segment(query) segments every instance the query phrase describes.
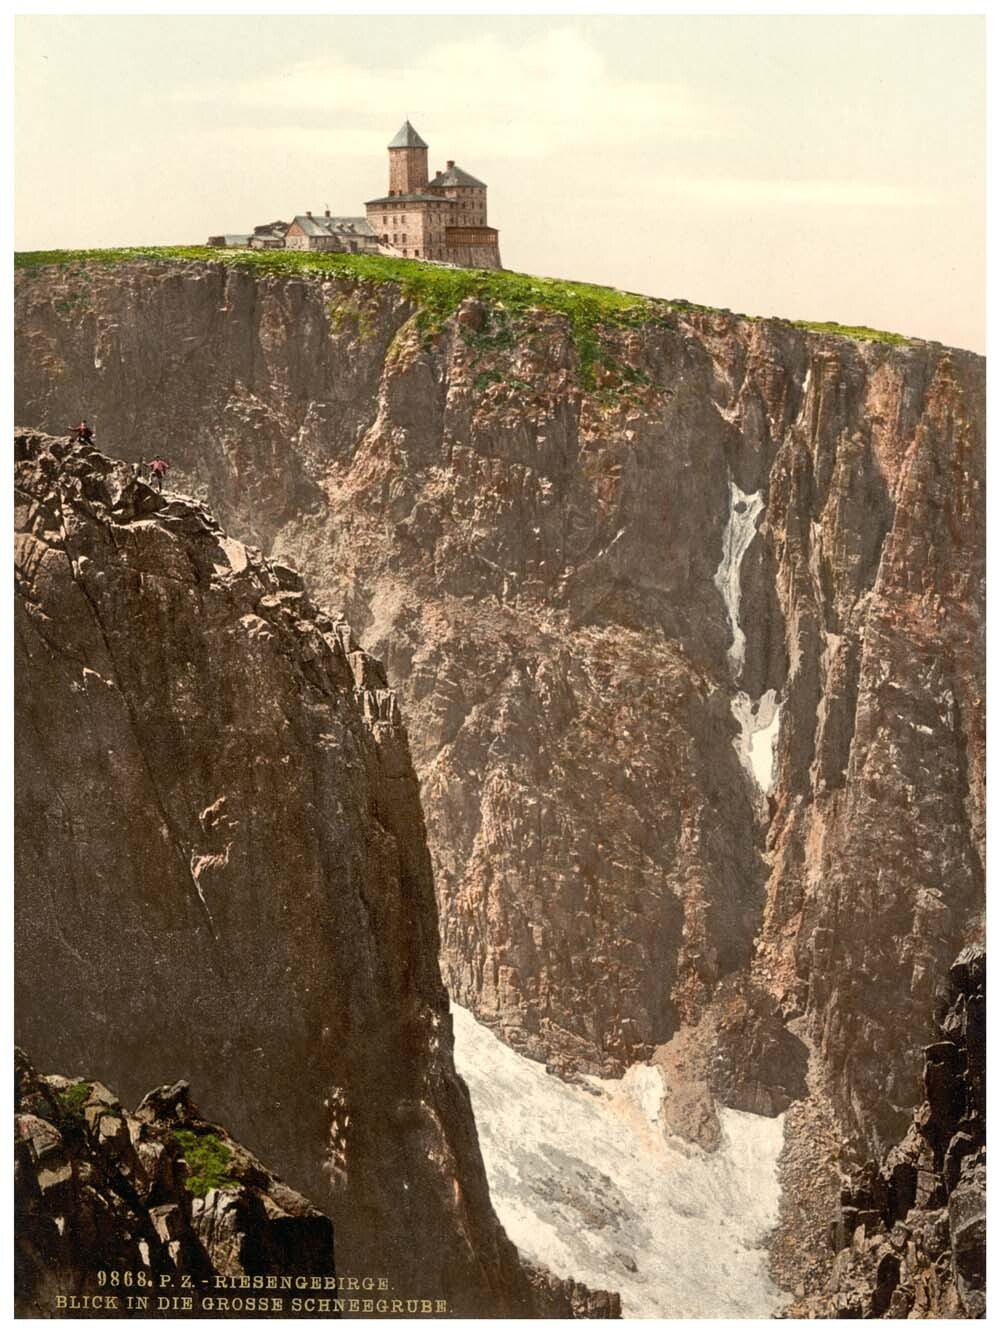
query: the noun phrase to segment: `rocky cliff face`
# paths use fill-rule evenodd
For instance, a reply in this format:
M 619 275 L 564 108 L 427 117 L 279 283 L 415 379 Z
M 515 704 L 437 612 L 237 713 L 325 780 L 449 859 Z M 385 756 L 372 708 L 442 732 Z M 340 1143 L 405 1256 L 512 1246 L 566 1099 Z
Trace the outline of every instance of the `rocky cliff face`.
M 210 499 L 233 529 L 307 570 L 325 600 L 343 606 L 402 694 L 434 858 L 446 976 L 453 993 L 519 1049 L 564 1069 L 615 1074 L 702 1022 L 723 979 L 749 971 L 785 1014 L 805 1014 L 843 1116 L 875 1148 L 901 1133 L 919 1096 L 918 1061 L 941 975 L 980 921 L 983 891 L 983 361 L 933 344 L 862 343 L 719 313 L 653 306 L 645 324 L 598 330 L 596 372 L 581 375 L 583 349 L 563 317 L 540 308 L 514 318 L 470 300 L 431 337 L 395 286 L 254 275 L 221 265 L 139 264 L 25 271 L 17 295 L 19 414 L 55 429 L 87 412 L 108 449 L 131 458 L 165 447 L 183 484 Z M 762 1106 L 774 1088 L 730 1091 Z
M 923 1069 L 924 1098 L 905 1137 L 877 1162 L 869 1162 L 844 1188 L 839 1211 L 831 1223 L 831 1241 L 838 1255 L 824 1295 L 785 1312 L 789 1315 L 836 1318 L 981 1318 L 985 1314 L 986 1246 L 986 1132 L 985 953 L 972 946 L 963 951 L 950 970 L 951 1002 L 939 1025 L 938 1040 L 926 1048 Z
M 453 1069 L 451 1020 L 437 962 L 436 912 L 418 791 L 398 710 L 379 663 L 359 649 L 346 623 L 319 611 L 294 573 L 230 537 L 195 503 L 158 496 L 126 464 L 40 436 L 21 434 L 16 441 L 17 900 L 16 904 L 17 1038 L 45 1068 L 98 1070 L 131 1103 L 169 1070 L 197 1084 L 207 1109 L 333 1217 L 340 1272 L 386 1277 L 397 1296 L 445 1299 L 453 1312 L 512 1314 L 536 1309 L 532 1288 L 491 1209 L 467 1093 Z
M 267 1314 L 292 1314 L 291 1299 L 277 1284 L 245 1290 L 238 1281 L 244 1276 L 317 1278 L 317 1290 L 336 1297 L 333 1227 L 329 1219 L 287 1186 L 220 1126 L 202 1119 L 184 1082 L 151 1091 L 131 1114 L 100 1081 L 38 1075 L 20 1050 L 15 1061 L 15 1306 L 18 1317 L 195 1317 L 218 1313 L 218 1298 L 254 1297 L 242 1310 Z

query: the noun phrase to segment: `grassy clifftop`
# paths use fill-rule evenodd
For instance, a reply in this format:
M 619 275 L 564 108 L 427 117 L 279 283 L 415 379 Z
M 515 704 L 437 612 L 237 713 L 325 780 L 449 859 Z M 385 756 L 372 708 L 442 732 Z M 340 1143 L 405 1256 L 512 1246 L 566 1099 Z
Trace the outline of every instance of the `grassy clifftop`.
M 15 255 L 15 269 L 25 270 L 54 265 L 69 267 L 90 263 L 111 264 L 139 261 L 199 261 L 220 262 L 269 274 L 309 274 L 346 277 L 365 282 L 398 284 L 403 292 L 417 306 L 420 324 L 428 331 L 439 327 L 468 296 L 502 308 L 510 315 L 541 308 L 558 312 L 569 318 L 577 344 L 585 352 L 597 326 L 633 326 L 662 321 L 672 312 L 711 310 L 682 299 L 663 300 L 592 284 L 539 277 L 503 270 L 458 269 L 415 260 L 341 253 L 316 253 L 282 250 L 223 250 L 207 245 L 23 252 Z M 904 344 L 913 340 L 896 333 L 829 322 L 777 321 L 817 333 L 892 344 Z

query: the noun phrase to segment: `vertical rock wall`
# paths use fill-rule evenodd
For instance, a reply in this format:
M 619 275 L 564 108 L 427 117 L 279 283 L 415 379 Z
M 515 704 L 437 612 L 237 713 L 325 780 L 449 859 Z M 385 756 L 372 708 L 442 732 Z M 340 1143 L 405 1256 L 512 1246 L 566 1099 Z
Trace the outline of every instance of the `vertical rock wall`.
M 298 576 L 224 533 L 198 504 L 158 496 L 124 464 L 35 435 L 16 440 L 16 820 L 16 1036 L 44 1068 L 100 1070 L 132 1104 L 169 1069 L 200 1087 L 202 1105 L 333 1217 L 340 1272 L 386 1277 L 398 1295 L 447 1300 L 454 1313 L 531 1314 L 531 1286 L 491 1209 L 466 1089 L 454 1073 L 449 1005 L 440 977 L 435 902 L 417 786 L 397 708 L 379 663 L 360 650 L 347 625 L 318 611 Z
M 839 1318 L 983 1318 L 986 1310 L 986 965 L 984 951 L 972 945 L 963 950 L 950 969 L 950 1004 L 940 1023 L 936 1041 L 925 1048 L 923 1064 L 924 1097 L 904 1138 L 875 1162 L 868 1162 L 841 1193 L 841 1205 L 830 1226 L 832 1246 L 838 1253 L 824 1294 L 787 1311 L 788 1316 Z
M 577 350 L 561 317 L 534 311 L 514 326 L 471 302 L 433 339 L 422 338 L 396 288 L 252 276 L 212 264 L 26 271 L 18 290 L 18 411 L 53 428 L 90 413 L 108 447 L 129 457 L 166 445 L 177 475 L 212 501 L 233 528 L 304 567 L 325 598 L 342 605 L 401 690 L 427 815 L 449 987 L 515 1047 L 562 1067 L 616 1073 L 701 1014 L 723 978 L 749 969 L 790 1013 L 806 1011 L 844 1115 L 875 1144 L 898 1131 L 920 1095 L 915 1074 L 933 1000 L 955 950 L 978 925 L 982 904 L 983 361 L 930 343 L 893 346 L 804 333 L 782 323 L 662 307 L 644 328 L 606 332 L 594 389 L 581 390 Z

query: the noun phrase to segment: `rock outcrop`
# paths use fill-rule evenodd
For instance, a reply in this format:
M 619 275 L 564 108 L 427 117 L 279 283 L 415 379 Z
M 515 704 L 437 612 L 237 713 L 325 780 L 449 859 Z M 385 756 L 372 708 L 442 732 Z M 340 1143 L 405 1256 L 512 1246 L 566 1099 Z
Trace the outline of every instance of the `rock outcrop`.
M 986 1247 L 985 1026 L 985 953 L 972 946 L 962 952 L 950 970 L 952 1001 L 939 1026 L 939 1040 L 926 1048 L 923 1068 L 924 1098 L 903 1141 L 857 1173 L 843 1191 L 839 1213 L 831 1225 L 831 1240 L 837 1253 L 826 1294 L 785 1312 L 789 1317 L 868 1318 L 979 1318 L 985 1314 Z
M 590 1288 L 572 1278 L 562 1279 L 555 1277 L 545 1268 L 526 1263 L 525 1268 L 534 1289 L 538 1316 L 561 1319 L 572 1318 L 586 1318 L 621 1319 L 621 1300 L 617 1293 Z
M 451 1313 L 526 1315 L 537 1308 L 533 1288 L 492 1212 L 467 1092 L 453 1069 L 451 1020 L 439 970 L 436 910 L 418 791 L 396 702 L 378 662 L 359 649 L 346 622 L 317 609 L 294 572 L 228 536 L 199 504 L 155 493 L 123 462 L 43 436 L 23 432 L 16 437 L 16 1036 L 43 1068 L 96 1070 L 131 1104 L 166 1076 L 189 1080 L 207 1111 L 333 1219 L 340 1273 L 387 1278 L 395 1297 L 446 1300 Z
M 650 1062 L 662 1071 L 664 1091 L 660 1114 L 668 1131 L 710 1150 L 720 1142 L 719 1106 L 771 1117 L 785 1112 L 792 1103 L 807 1096 L 807 1047 L 787 1029 L 774 996 L 745 975 L 725 977 L 696 1025 L 683 1025 L 668 1042 L 657 1048 Z
M 150 1091 L 131 1114 L 99 1080 L 37 1074 L 24 1052 L 15 1051 L 14 1189 L 15 1193 L 15 1306 L 18 1317 L 183 1318 L 286 1317 L 427 1317 L 439 1313 L 435 1299 L 395 1296 L 386 1277 L 354 1280 L 336 1272 L 333 1222 L 278 1178 L 221 1127 L 202 1118 L 184 1081 Z M 620 1298 L 525 1263 L 533 1316 L 556 1318 L 620 1318 Z
M 110 449 L 132 459 L 167 439 L 175 477 L 210 500 L 233 529 L 304 568 L 324 599 L 343 607 L 402 695 L 434 856 L 446 978 L 454 994 L 517 1048 L 562 1070 L 617 1074 L 702 1020 L 724 978 L 748 974 L 788 1015 L 804 1014 L 845 1125 L 874 1152 L 900 1136 L 921 1093 L 915 1072 L 948 961 L 980 929 L 983 901 L 984 362 L 937 344 L 858 342 L 769 321 L 654 303 L 645 322 L 590 331 L 588 376 L 571 322 L 542 306 L 517 317 L 470 300 L 434 334 L 397 287 L 314 277 L 264 277 L 221 264 L 139 263 L 25 270 L 17 292 L 18 412 L 55 429 L 87 412 Z M 779 1101 L 801 1058 L 790 1050 L 791 1066 L 768 1081 Z
M 310 1292 L 312 1287 L 241 1286 L 242 1277 L 318 1278 L 318 1291 L 337 1297 L 332 1221 L 279 1179 L 221 1127 L 201 1118 L 184 1081 L 152 1091 L 131 1114 L 110 1090 L 97 1080 L 38 1075 L 20 1050 L 15 1059 L 15 1310 L 18 1317 L 197 1317 L 228 1313 L 218 1302 L 241 1297 L 239 1313 L 293 1315 L 291 1290 Z

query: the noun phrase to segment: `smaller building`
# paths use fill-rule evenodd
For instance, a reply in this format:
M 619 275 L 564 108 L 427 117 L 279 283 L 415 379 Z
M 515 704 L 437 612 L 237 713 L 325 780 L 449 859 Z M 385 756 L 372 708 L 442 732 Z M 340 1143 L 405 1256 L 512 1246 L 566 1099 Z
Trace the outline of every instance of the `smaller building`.
M 280 249 L 285 247 L 285 237 L 290 224 L 283 220 L 277 220 L 271 223 L 255 226 L 254 231 L 249 240 L 249 247 L 255 249 Z
M 225 248 L 246 248 L 250 242 L 250 234 L 238 234 L 228 233 L 223 235 L 209 236 L 207 244 L 212 247 Z
M 315 215 L 311 212 L 296 216 L 285 232 L 284 245 L 288 249 L 358 253 L 377 253 L 379 249 L 378 237 L 366 218 L 360 217 L 333 217 L 328 209 L 321 215 Z

